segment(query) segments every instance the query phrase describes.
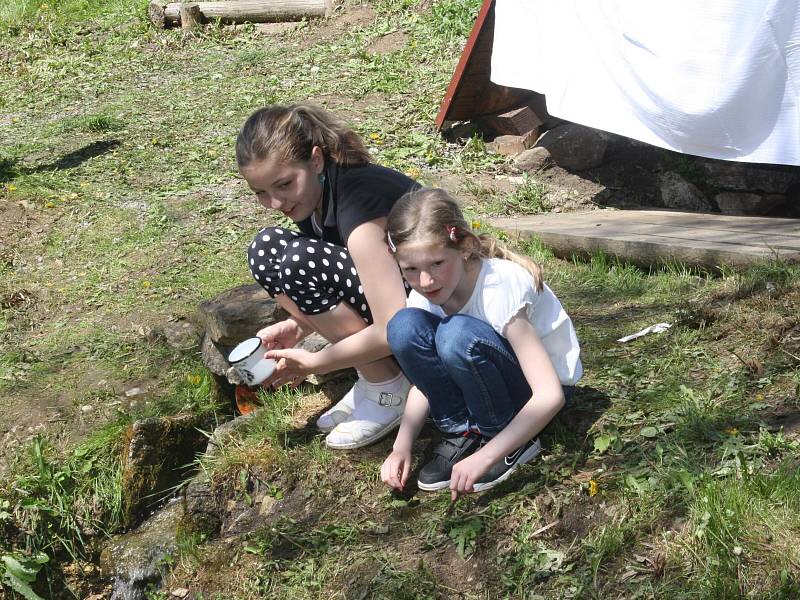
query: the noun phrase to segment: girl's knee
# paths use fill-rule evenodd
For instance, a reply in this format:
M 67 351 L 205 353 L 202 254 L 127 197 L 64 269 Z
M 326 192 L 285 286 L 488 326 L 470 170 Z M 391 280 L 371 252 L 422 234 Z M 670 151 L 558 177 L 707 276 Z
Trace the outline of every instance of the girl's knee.
M 473 316 L 456 314 L 450 316 L 443 320 L 436 332 L 436 345 L 439 355 L 446 361 L 466 358 L 466 351 L 481 334 L 482 326 L 486 324 Z
M 423 336 L 432 329 L 432 325 L 429 316 L 435 316 L 419 308 L 404 308 L 397 312 L 389 321 L 387 325 L 387 339 L 390 346 L 395 354 L 402 351 L 408 345 L 411 340 L 417 339 Z

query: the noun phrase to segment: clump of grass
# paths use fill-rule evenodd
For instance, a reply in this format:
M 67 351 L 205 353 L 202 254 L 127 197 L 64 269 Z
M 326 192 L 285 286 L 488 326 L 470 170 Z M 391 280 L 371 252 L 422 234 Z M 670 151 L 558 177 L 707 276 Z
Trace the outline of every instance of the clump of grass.
M 17 529 L 25 534 L 25 547 L 28 552 L 40 552 L 52 557 L 65 553 L 73 558 L 84 557 L 87 550 L 86 542 L 90 538 L 116 529 L 123 521 L 122 484 L 122 466 L 119 451 L 121 424 L 114 424 L 99 430 L 81 444 L 64 460 L 59 460 L 51 446 L 40 436 L 31 441 L 28 459 L 16 470 L 5 494 L 10 501 L 10 514 Z
M 610 297 L 625 295 L 638 295 L 646 289 L 647 283 L 646 274 L 634 265 L 623 261 L 615 257 L 610 257 L 603 252 L 592 255 L 587 265 L 576 272 L 577 285 L 596 290 L 603 296 Z M 582 266 L 581 261 L 576 258 L 572 261 L 577 266 Z
M 103 113 L 72 117 L 66 117 L 59 122 L 57 128 L 59 133 L 66 133 L 74 131 L 80 131 L 88 133 L 102 133 L 120 130 L 124 128 L 125 124 L 122 120 L 110 115 Z
M 550 207 L 547 201 L 547 188 L 544 184 L 527 174 L 523 175 L 523 181 L 517 188 L 511 196 L 507 197 L 506 202 L 506 209 L 523 214 L 540 214 L 548 211 Z
M 704 597 L 731 598 L 747 593 L 765 597 L 796 597 L 800 591 L 796 568 L 800 555 L 795 541 L 800 531 L 800 475 L 794 466 L 788 465 L 772 473 L 759 473 L 721 479 L 706 479 L 698 487 L 697 495 L 690 505 L 690 525 L 676 548 L 682 550 L 685 571 L 687 587 Z

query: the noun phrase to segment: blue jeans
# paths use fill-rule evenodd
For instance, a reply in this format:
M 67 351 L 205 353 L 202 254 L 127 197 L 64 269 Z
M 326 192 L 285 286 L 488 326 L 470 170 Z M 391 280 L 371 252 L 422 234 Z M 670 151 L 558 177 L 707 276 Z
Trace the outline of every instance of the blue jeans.
M 485 437 L 493 437 L 507 425 L 531 397 L 532 393 L 510 343 L 485 322 L 467 315 L 457 314 L 443 318 L 418 308 L 406 308 L 399 311 L 390 321 L 387 328 L 388 341 L 396 359 L 408 378 L 428 399 L 431 416 L 437 428 L 446 433 L 460 433 L 470 429 L 478 430 Z

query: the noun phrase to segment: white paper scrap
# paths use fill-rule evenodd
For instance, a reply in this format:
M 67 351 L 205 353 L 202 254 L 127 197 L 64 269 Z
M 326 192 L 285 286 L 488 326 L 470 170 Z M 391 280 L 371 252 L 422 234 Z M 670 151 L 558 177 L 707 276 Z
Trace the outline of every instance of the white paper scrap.
M 617 341 L 622 343 L 630 341 L 651 333 L 660 333 L 670 328 L 672 324 L 666 323 L 658 323 L 647 327 L 637 332 L 623 337 L 618 339 Z

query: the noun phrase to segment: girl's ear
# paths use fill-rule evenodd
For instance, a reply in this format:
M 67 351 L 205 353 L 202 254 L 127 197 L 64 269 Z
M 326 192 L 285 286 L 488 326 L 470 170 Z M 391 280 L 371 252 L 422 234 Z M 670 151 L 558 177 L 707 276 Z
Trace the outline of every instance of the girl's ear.
M 479 254 L 480 247 L 480 243 L 476 236 L 469 234 L 464 237 L 459 245 L 460 250 L 464 256 L 465 260 Z
M 310 162 L 314 170 L 317 174 L 321 174 L 324 170 L 325 164 L 325 159 L 323 151 L 320 146 L 313 146 L 311 154 Z

